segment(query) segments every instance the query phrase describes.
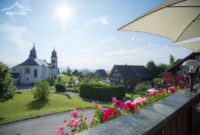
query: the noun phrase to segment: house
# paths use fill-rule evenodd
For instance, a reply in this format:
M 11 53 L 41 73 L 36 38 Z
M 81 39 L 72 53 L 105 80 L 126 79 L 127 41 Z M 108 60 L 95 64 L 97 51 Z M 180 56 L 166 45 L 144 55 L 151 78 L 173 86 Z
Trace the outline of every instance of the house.
M 134 87 L 137 83 L 143 82 L 147 82 L 152 80 L 154 76 L 153 75 L 152 73 L 143 66 L 129 65 L 114 65 L 114 66 L 111 71 L 110 76 L 110 82 L 114 84 L 119 84 L 123 85 L 129 89 L 130 87 Z
M 190 59 L 196 60 L 200 62 L 200 53 L 198 52 L 199 53 L 194 53 L 194 52 L 190 54 L 179 62 L 177 63 L 176 63 L 167 70 L 164 72 L 170 72 L 175 75 L 184 76 L 186 72 L 186 69 L 181 65 L 187 60 L 192 60 Z
M 35 83 L 40 81 L 45 80 L 49 78 L 56 78 L 58 74 L 57 55 L 55 48 L 52 52 L 51 59 L 51 63 L 49 63 L 45 60 L 40 60 L 42 59 L 37 58 L 37 54 L 36 52 L 35 45 L 33 45 L 33 47 L 30 51 L 29 57 L 23 62 L 11 68 L 11 73 L 14 79 L 13 79 L 15 84 L 30 84 Z
M 106 80 L 108 77 L 108 75 L 104 69 L 99 69 L 95 71 L 95 77 L 97 77 L 103 80 Z

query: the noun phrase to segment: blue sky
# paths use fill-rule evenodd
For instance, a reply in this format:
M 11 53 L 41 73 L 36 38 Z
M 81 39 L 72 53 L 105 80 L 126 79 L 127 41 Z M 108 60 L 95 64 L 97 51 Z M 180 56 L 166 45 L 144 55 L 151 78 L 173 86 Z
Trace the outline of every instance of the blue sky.
M 0 60 L 11 66 L 18 64 L 27 58 L 30 50 L 35 42 L 38 58 L 50 61 L 51 52 L 54 46 L 58 54 L 59 67 L 68 67 L 82 69 L 86 68 L 94 70 L 94 69 L 103 68 L 107 70 L 111 70 L 112 66 L 116 64 L 141 65 L 146 65 L 147 61 L 154 60 L 157 64 L 162 63 L 168 63 L 170 54 L 174 55 L 177 58 L 182 58 L 189 54 L 189 50 L 181 48 L 172 47 L 172 42 L 164 38 L 155 35 L 135 32 L 127 32 L 117 31 L 118 28 L 134 19 L 164 1 L 162 0 L 50 0 L 46 1 L 42 0 L 0 0 Z M 17 2 L 26 10 L 26 15 L 18 15 L 20 14 L 11 15 L 7 14 L 5 9 L 10 7 Z

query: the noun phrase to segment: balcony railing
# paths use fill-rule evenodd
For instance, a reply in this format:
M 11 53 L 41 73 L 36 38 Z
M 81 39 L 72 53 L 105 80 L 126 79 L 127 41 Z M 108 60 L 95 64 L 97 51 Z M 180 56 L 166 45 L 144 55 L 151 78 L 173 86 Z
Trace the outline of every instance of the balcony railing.
M 187 90 L 183 90 L 174 94 L 173 95 L 162 100 L 152 104 L 145 107 L 140 110 L 124 115 L 91 129 L 81 132 L 76 135 L 191 135 L 197 133 L 200 128 L 200 113 L 194 111 L 193 106 L 199 102 L 200 102 L 200 89 L 195 92 L 191 92 Z

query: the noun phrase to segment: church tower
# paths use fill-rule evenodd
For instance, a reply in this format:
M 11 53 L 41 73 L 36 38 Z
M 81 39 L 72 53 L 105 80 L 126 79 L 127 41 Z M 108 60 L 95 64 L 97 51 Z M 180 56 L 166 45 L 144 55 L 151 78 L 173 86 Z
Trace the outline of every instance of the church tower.
M 54 50 L 52 52 L 51 59 L 52 73 L 52 77 L 57 77 L 58 73 L 58 65 L 57 58 L 57 54 L 54 47 Z
M 36 59 L 37 57 L 35 48 L 35 44 L 33 44 L 33 47 L 30 51 L 29 58 L 31 58 Z

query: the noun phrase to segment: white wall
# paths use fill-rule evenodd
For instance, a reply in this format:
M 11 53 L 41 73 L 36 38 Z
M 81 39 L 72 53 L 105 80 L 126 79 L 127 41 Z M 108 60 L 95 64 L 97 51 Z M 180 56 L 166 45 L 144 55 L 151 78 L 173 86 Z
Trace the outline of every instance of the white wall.
M 58 73 L 58 69 L 56 68 L 50 68 L 43 66 L 16 66 L 12 68 L 11 72 L 15 73 L 19 73 L 20 74 L 19 78 L 19 82 L 22 84 L 28 84 L 37 82 L 48 79 L 50 77 L 56 77 Z M 26 68 L 30 68 L 30 73 L 28 74 L 25 73 Z M 37 71 L 37 77 L 34 77 L 34 72 L 35 68 Z
M 40 68 L 40 66 L 22 66 L 22 70 L 20 71 L 22 71 L 20 75 L 21 75 L 21 83 L 24 84 L 34 83 L 40 81 L 41 81 L 41 80 L 39 76 Z M 26 68 L 30 68 L 30 73 L 28 74 L 25 73 Z M 34 72 L 35 68 L 37 71 L 37 77 L 34 77 Z

